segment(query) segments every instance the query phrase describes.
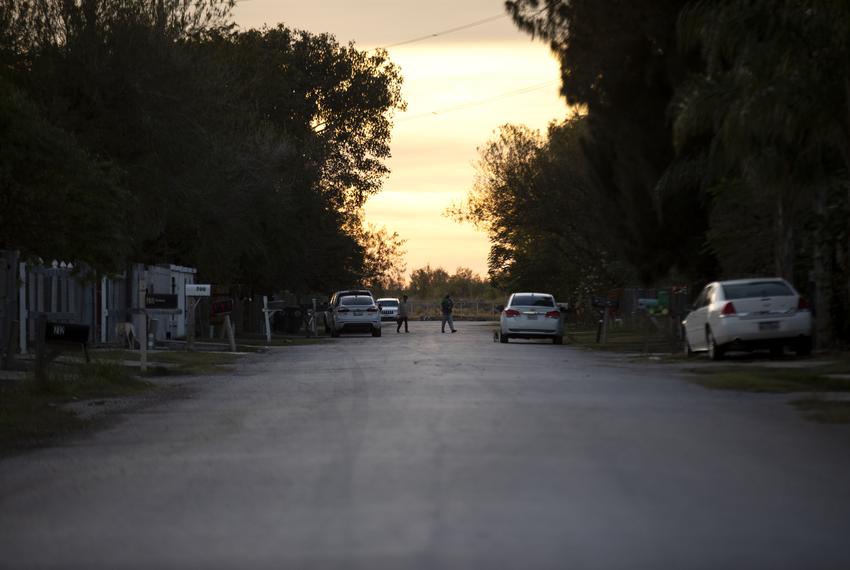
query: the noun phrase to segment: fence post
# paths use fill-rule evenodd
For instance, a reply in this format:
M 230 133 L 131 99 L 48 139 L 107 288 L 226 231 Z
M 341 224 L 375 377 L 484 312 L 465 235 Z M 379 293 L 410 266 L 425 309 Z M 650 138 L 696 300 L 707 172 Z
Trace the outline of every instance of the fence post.
M 224 324 L 229 342 L 231 352 L 236 352 L 236 347 L 234 333 L 231 319 L 230 314 L 225 314 Z
M 34 372 L 35 380 L 38 387 L 43 388 L 47 385 L 47 374 L 46 335 L 46 329 L 47 317 L 44 313 L 40 313 L 36 319 L 36 356 Z

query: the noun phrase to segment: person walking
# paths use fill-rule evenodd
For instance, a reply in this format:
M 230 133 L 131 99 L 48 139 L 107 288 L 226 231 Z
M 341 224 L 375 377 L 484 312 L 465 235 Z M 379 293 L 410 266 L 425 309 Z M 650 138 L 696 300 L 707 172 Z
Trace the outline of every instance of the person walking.
M 401 327 L 404 323 L 405 333 L 409 333 L 408 326 L 408 317 L 409 313 L 408 296 L 404 294 L 401 301 L 399 304 L 397 314 L 397 333 L 401 333 L 400 332 Z
M 442 328 L 441 332 L 445 334 L 445 327 L 448 322 L 452 334 L 453 333 L 457 332 L 453 324 L 452 313 L 454 303 L 449 293 L 447 293 L 441 302 L 442 316 Z

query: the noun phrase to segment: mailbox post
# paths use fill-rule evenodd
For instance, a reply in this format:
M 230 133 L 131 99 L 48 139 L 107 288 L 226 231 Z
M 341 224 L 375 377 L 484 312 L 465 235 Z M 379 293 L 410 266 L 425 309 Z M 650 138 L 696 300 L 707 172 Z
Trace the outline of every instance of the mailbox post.
M 187 351 L 194 351 L 195 319 L 195 310 L 202 297 L 210 297 L 211 293 L 211 284 L 186 284 L 185 293 L 186 297 L 187 319 Z

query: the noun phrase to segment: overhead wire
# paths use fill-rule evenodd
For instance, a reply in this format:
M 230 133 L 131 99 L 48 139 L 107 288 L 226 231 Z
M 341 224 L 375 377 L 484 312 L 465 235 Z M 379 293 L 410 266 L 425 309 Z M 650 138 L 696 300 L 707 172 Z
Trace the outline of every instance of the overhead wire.
M 503 14 L 496 15 L 459 26 L 445 30 L 417 37 L 407 40 L 379 47 L 381 49 L 387 49 L 401 46 L 423 41 L 475 27 L 507 17 L 508 13 L 501 13 Z
M 505 92 L 489 97 L 462 103 L 437 110 L 404 117 L 399 117 L 396 121 L 397 123 L 437 116 L 486 104 L 491 102 L 532 92 L 551 86 L 559 82 L 557 79 L 544 82 Z

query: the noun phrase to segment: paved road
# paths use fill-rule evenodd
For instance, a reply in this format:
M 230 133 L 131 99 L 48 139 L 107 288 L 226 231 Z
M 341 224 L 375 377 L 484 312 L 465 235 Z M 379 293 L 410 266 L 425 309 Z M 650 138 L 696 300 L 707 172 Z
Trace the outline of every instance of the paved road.
M 461 322 L 459 334 L 440 334 L 434 323 L 412 323 L 412 334 L 344 338 L 319 346 L 288 347 L 252 359 L 236 375 L 208 380 L 192 397 L 131 413 L 110 429 L 62 446 L 0 461 L 0 568 L 152 568 L 529 569 L 850 568 L 850 430 L 804 422 L 781 398 L 710 392 L 674 376 L 674 370 L 542 343 L 493 344 L 490 330 Z

